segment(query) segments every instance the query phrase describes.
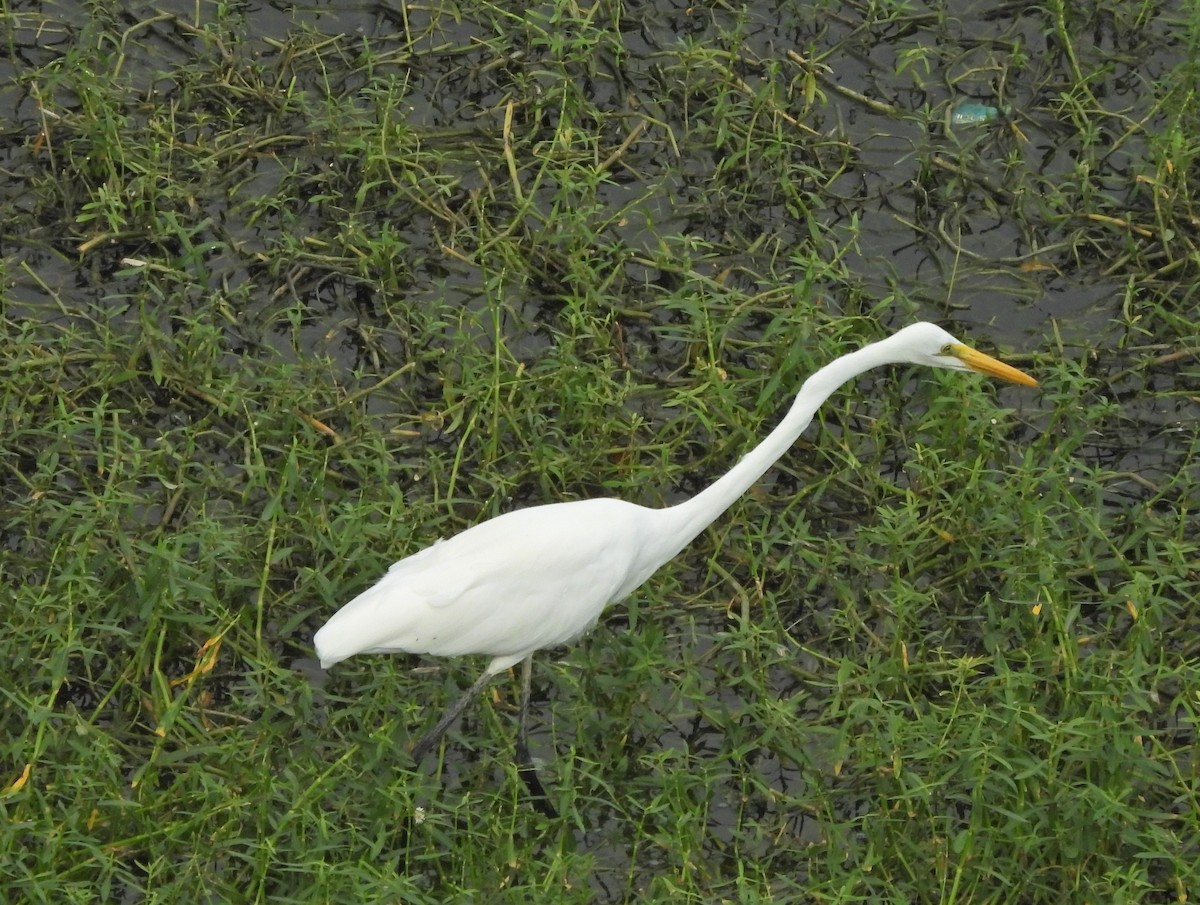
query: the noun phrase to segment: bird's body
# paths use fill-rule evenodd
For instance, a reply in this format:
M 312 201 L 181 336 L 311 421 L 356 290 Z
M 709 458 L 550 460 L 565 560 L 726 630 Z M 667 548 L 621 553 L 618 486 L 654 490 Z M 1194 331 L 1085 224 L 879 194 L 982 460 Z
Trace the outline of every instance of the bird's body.
M 1028 375 L 959 343 L 949 333 L 931 324 L 914 324 L 887 338 L 840 357 L 814 373 L 803 385 L 785 418 L 723 477 L 692 498 L 669 508 L 653 509 L 610 498 L 548 504 L 510 512 L 479 524 L 395 563 L 380 581 L 344 606 L 317 632 L 314 641 L 323 668 L 356 654 L 402 652 L 448 656 L 480 654 L 493 658 L 478 681 L 414 747 L 414 756 L 421 756 L 491 676 L 524 660 L 523 693 L 518 749 L 524 754 L 524 713 L 528 699 L 530 658 L 535 651 L 569 642 L 593 626 L 606 606 L 629 595 L 731 505 L 790 447 L 828 396 L 845 382 L 875 366 L 902 362 L 981 372 L 1026 385 L 1037 385 Z
M 544 505 L 505 513 L 395 563 L 381 580 L 344 606 L 319 634 L 317 645 L 323 668 L 357 653 L 420 653 L 444 656 L 479 654 L 493 657 L 487 672 L 495 674 L 518 663 L 534 651 L 570 642 L 592 627 L 607 604 L 625 597 L 658 568 L 652 536 L 645 536 L 656 511 L 615 499 L 593 499 Z M 369 638 L 361 629 L 370 625 Z

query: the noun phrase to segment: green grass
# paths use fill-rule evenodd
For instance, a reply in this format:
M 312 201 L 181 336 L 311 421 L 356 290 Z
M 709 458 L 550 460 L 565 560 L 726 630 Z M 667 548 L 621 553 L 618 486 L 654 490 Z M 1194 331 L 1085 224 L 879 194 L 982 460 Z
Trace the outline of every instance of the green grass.
M 183 18 L 116 5 L 0 5 L 9 79 L 1 86 L 0 285 L 0 621 L 0 877 L 8 902 L 92 902 L 1183 902 L 1197 895 L 1200 527 L 1200 320 L 1195 313 L 1198 10 L 1180 16 L 1131 1 L 1095 9 L 1067 6 L 973 23 L 903 3 L 744 12 L 723 3 L 678 10 L 557 2 L 514 15 L 507 6 L 258 18 L 234 5 L 200 4 Z M 534 748 L 560 820 L 536 812 L 512 764 L 516 682 L 498 681 L 419 771 L 404 752 L 483 663 L 362 655 L 313 682 L 311 633 L 401 555 L 516 506 L 605 494 L 663 506 L 715 479 L 773 425 L 806 375 L 830 358 L 921 316 L 1034 372 L 1038 392 L 914 369 L 879 373 L 836 395 L 792 452 L 706 533 L 579 644 L 536 659 Z M 1001 123 L 943 133 L 944 112 L 963 95 L 1012 110 Z

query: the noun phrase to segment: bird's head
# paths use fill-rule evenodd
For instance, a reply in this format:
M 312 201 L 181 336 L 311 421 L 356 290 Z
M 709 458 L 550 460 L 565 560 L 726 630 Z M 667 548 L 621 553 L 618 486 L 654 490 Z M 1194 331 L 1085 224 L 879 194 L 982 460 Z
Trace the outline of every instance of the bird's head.
M 885 341 L 892 345 L 891 351 L 898 362 L 908 362 L 934 367 L 977 372 L 1026 386 L 1037 386 L 1037 381 L 1026 373 L 964 344 L 942 328 L 930 323 L 918 322 L 902 329 Z

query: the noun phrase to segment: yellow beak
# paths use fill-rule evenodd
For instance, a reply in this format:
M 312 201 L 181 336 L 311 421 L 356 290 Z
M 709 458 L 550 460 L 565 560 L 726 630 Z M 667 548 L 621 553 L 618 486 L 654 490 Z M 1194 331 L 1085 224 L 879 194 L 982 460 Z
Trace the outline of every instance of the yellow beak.
M 1026 386 L 1038 386 L 1038 381 L 1022 371 L 974 349 L 961 344 L 956 344 L 949 347 L 949 353 L 957 358 L 967 367 L 977 372 Z

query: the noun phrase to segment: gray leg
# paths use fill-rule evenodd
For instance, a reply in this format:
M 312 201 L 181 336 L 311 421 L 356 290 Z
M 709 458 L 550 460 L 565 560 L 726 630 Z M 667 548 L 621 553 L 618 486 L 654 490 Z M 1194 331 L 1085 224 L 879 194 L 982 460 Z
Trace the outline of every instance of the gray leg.
M 559 816 L 552 804 L 538 776 L 529 752 L 526 723 L 531 693 L 532 655 L 522 662 L 522 684 L 516 748 L 516 764 L 519 775 L 531 793 L 533 806 L 546 817 L 555 818 Z
M 470 701 L 480 693 L 493 677 L 491 673 L 485 671 L 445 714 L 434 727 L 424 734 L 413 746 L 411 750 L 413 758 L 418 764 L 430 748 L 440 740 L 450 725 L 459 717 Z
M 529 751 L 526 725 L 531 693 L 532 655 L 522 661 L 522 681 L 516 749 L 516 763 L 519 775 L 530 791 L 534 807 L 545 816 L 555 818 L 559 816 L 540 781 L 532 762 Z M 440 720 L 413 745 L 411 751 L 413 759 L 419 764 L 431 747 L 440 740 L 448 728 L 461 714 L 469 702 L 487 686 L 494 676 L 486 670 L 459 698 Z

